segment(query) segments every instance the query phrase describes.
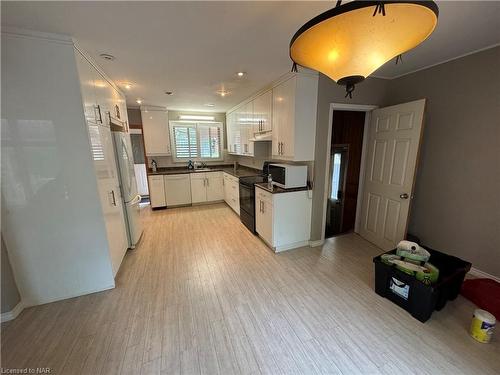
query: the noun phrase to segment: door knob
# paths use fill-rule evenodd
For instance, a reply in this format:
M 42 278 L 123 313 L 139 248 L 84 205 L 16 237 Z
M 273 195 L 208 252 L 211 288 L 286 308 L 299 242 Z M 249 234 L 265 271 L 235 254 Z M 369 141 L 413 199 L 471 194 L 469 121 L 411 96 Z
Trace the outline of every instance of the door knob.
M 400 198 L 403 199 L 408 199 L 409 197 L 410 196 L 406 193 L 402 193 L 404 194 L 400 194 Z

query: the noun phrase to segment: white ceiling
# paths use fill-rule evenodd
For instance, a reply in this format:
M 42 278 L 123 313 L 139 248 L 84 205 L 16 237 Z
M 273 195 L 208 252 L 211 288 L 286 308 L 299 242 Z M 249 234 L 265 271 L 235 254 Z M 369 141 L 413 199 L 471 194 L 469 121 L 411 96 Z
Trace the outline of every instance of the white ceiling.
M 309 19 L 333 6 L 333 2 L 123 2 L 2 2 L 2 25 L 65 34 L 75 37 L 81 45 L 116 83 L 133 82 L 133 88 L 126 92 L 128 105 L 136 105 L 135 98 L 142 98 L 144 104 L 165 106 L 170 109 L 181 110 L 224 112 L 288 71 L 292 65 L 287 51 L 290 39 L 298 28 Z M 500 1 L 439 1 L 440 13 L 438 27 L 428 40 L 412 51 L 403 56 L 403 64 L 386 63 L 373 76 L 392 78 L 500 43 Z M 110 62 L 98 58 L 100 53 L 109 53 L 117 58 Z M 231 93 L 223 99 L 215 93 L 223 88 Z M 235 77 L 239 70 L 248 74 L 242 79 Z M 175 95 L 165 96 L 164 91 L 173 91 Z M 213 103 L 216 107 L 206 107 L 206 103 Z

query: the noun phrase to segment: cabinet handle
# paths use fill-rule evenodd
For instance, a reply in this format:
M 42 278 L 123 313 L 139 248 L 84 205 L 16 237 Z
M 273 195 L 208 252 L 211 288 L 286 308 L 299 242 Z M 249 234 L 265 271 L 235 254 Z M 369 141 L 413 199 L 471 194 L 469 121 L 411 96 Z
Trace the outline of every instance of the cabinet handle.
M 262 213 L 265 213 L 265 203 L 266 202 L 262 201 Z
M 99 118 L 95 120 L 98 121 L 102 124 L 103 123 L 102 119 L 101 108 L 100 110 L 100 105 L 97 105 L 96 107 Z
M 116 206 L 116 202 L 114 190 L 112 190 L 111 193 L 112 195 L 113 205 Z
M 207 180 L 207 186 L 209 186 L 209 179 L 207 177 L 206 182 Z
M 277 147 L 278 151 L 277 152 L 279 156 L 280 153 L 280 142 L 278 142 Z

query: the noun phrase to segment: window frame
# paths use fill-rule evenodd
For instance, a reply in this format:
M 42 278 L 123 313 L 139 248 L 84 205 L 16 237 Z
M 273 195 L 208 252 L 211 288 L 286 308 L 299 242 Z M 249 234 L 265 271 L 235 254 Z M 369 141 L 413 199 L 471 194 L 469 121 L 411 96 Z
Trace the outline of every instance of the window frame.
M 222 122 L 212 121 L 203 121 L 181 120 L 176 120 L 174 121 L 169 121 L 169 129 L 171 148 L 172 159 L 174 163 L 186 163 L 190 160 L 195 161 L 201 161 L 205 162 L 214 161 L 224 161 L 224 127 Z M 175 143 L 174 126 L 188 126 L 196 128 L 196 141 L 197 153 L 198 157 L 180 158 L 177 157 L 177 152 Z M 219 158 L 201 158 L 201 149 L 200 134 L 199 130 L 198 125 L 207 126 L 214 126 L 219 128 L 220 139 L 219 140 Z

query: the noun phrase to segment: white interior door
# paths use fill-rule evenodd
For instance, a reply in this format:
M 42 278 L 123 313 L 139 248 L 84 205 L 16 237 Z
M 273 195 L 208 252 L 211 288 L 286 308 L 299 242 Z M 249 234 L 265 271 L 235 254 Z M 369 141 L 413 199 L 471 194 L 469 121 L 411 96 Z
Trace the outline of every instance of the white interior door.
M 368 148 L 361 217 L 360 235 L 384 250 L 389 250 L 395 247 L 399 241 L 405 239 L 416 170 L 418 154 L 423 126 L 423 116 L 425 104 L 425 99 L 374 110 L 372 114 L 369 131 Z

